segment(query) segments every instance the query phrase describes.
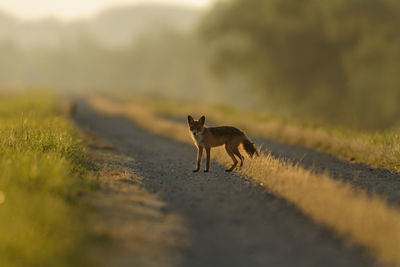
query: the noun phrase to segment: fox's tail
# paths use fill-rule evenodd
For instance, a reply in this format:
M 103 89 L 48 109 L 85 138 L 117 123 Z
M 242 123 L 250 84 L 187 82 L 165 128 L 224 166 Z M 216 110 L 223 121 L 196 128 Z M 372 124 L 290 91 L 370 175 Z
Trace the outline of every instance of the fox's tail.
M 250 141 L 246 135 L 245 137 L 241 143 L 242 144 L 244 149 L 251 159 L 254 155 L 255 153 L 258 157 L 259 155 L 259 154 L 253 142 Z

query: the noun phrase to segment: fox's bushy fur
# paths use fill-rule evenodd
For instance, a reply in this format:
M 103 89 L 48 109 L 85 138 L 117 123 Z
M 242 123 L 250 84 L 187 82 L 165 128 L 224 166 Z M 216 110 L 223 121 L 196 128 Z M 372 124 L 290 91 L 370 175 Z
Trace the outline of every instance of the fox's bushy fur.
M 211 148 L 224 145 L 227 152 L 233 162 L 233 166 L 225 171 L 232 171 L 236 167 L 238 162 L 235 156 L 241 160 L 241 167 L 243 164 L 244 158 L 239 151 L 239 145 L 241 144 L 251 159 L 255 155 L 259 156 L 259 154 L 253 142 L 251 142 L 245 133 L 237 128 L 231 126 L 209 127 L 205 126 L 205 117 L 203 116 L 198 120 L 194 120 L 189 114 L 188 119 L 188 125 L 194 142 L 198 149 L 197 162 L 197 168 L 193 171 L 195 172 L 199 171 L 202 157 L 203 149 L 205 149 L 207 154 L 207 163 L 205 172 L 209 171 L 210 153 Z

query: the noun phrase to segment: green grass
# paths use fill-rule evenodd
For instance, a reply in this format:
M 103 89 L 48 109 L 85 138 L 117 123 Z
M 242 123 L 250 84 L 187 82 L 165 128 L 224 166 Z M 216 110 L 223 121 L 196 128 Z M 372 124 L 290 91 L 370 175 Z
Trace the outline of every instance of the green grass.
M 30 94 L 26 95 L 4 96 L 0 98 L 0 219 L 0 266 L 72 266 L 84 264 L 85 260 L 81 252 L 89 238 L 84 218 L 84 208 L 80 206 L 76 198 L 79 194 L 91 190 L 93 183 L 88 182 L 85 178 L 85 160 L 79 134 L 70 121 L 64 117 L 58 107 L 56 98 L 48 94 Z

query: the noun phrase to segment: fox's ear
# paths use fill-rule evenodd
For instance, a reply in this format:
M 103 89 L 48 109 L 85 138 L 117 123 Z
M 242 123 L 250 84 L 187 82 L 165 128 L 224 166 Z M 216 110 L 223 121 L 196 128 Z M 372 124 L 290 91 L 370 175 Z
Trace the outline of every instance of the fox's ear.
M 194 124 L 194 120 L 192 116 L 188 115 L 188 123 L 189 125 L 193 125 Z
M 205 116 L 202 116 L 199 120 L 199 121 L 203 126 L 205 122 Z

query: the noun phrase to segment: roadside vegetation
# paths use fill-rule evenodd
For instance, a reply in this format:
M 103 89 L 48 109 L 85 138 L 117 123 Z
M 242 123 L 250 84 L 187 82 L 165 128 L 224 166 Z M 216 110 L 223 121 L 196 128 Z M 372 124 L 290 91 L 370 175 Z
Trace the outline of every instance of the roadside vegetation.
M 241 174 L 251 177 L 267 190 L 281 197 L 294 204 L 315 221 L 334 231 L 339 235 L 363 247 L 380 262 L 400 266 L 400 216 L 399 211 L 394 207 L 389 206 L 384 199 L 377 196 L 368 196 L 363 190 L 355 190 L 348 184 L 332 179 L 328 175 L 316 174 L 303 168 L 299 165 L 293 166 L 289 163 L 272 158 L 268 153 L 263 153 L 261 157 L 251 161 L 248 160 L 244 167 L 237 171 Z M 166 136 L 192 145 L 186 124 L 161 117 L 152 106 L 145 104 L 123 104 L 110 101 L 103 98 L 95 98 L 91 102 L 96 109 L 113 114 L 127 116 L 140 126 L 153 133 Z M 227 166 L 231 163 L 222 149 L 215 149 L 212 156 L 218 162 Z
M 93 189 L 94 184 L 85 179 L 87 162 L 80 144 L 80 135 L 69 120 L 63 114 L 58 105 L 58 99 L 53 95 L 42 93 L 27 93 L 15 95 L 0 95 L 0 257 L 1 266 L 82 266 L 87 264 L 81 253 L 86 242 L 90 239 L 85 222 L 84 209 L 77 200 L 78 196 Z

